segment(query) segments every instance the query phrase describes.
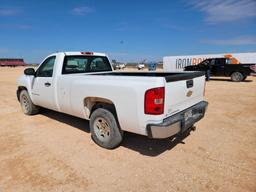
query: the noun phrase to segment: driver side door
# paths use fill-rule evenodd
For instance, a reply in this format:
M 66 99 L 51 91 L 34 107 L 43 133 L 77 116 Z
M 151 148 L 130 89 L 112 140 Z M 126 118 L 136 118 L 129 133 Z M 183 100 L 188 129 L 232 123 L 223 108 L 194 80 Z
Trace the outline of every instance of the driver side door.
M 224 58 L 217 58 L 219 59 L 215 59 L 215 63 L 214 63 L 216 76 L 224 76 L 225 69 L 225 65 L 226 59 Z
M 40 66 L 36 72 L 34 80 L 32 84 L 32 91 L 33 99 L 36 105 L 51 109 L 56 110 L 56 106 L 54 96 L 54 84 L 53 79 L 54 69 L 56 58 L 56 56 L 51 56 L 46 59 Z

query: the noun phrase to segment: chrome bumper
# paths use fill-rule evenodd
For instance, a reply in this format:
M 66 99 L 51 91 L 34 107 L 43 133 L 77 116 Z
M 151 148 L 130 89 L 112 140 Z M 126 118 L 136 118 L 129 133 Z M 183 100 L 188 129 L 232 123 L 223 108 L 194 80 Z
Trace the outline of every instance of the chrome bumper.
M 182 133 L 188 129 L 188 128 L 192 127 L 194 123 L 195 123 L 204 117 L 205 112 L 208 105 L 208 103 L 204 101 L 203 101 L 187 109 L 176 114 L 165 119 L 164 119 L 163 123 L 159 124 L 148 124 L 147 127 L 147 131 L 148 137 L 153 138 L 167 138 L 177 134 Z M 187 114 L 192 114 L 188 117 Z

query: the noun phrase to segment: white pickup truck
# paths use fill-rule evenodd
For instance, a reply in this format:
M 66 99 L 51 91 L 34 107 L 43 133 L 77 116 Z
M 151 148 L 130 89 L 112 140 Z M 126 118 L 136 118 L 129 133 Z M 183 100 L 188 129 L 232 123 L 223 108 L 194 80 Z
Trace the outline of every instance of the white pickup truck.
M 203 98 L 204 94 L 205 81 L 204 72 L 198 72 L 165 73 L 157 72 L 152 73 L 142 72 L 114 72 L 107 56 L 101 53 L 85 52 L 59 52 L 50 55 L 41 63 L 37 69 L 31 68 L 25 69 L 24 74 L 17 80 L 17 96 L 24 113 L 28 115 L 38 114 L 40 106 L 46 108 L 89 120 L 91 134 L 93 139 L 98 145 L 109 149 L 117 147 L 121 142 L 123 138 L 123 132 L 127 131 L 147 136 L 151 138 L 165 138 L 177 135 L 192 127 L 195 123 L 204 117 L 207 105 Z

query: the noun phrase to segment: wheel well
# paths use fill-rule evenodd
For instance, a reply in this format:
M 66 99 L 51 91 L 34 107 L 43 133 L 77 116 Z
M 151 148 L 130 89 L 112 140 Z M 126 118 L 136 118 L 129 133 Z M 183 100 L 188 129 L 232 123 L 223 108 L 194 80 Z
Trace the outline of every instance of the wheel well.
M 84 99 L 84 105 L 86 117 L 89 119 L 92 113 L 98 108 L 103 108 L 108 110 L 114 114 L 116 117 L 116 110 L 115 106 L 113 102 L 109 100 L 104 98 L 94 97 L 89 97 Z
M 233 73 L 237 72 L 240 73 L 244 76 L 245 76 L 243 72 L 237 71 L 233 71 L 229 73 L 231 74 L 229 75 L 230 77 Z
M 121 127 L 118 118 L 115 106 L 113 102 L 107 99 L 95 97 L 85 98 L 84 103 L 85 113 L 87 118 L 90 119 L 91 114 L 96 110 L 96 109 L 101 108 L 105 109 L 111 112 L 114 116 L 116 120 L 118 126 L 121 131 Z
M 20 101 L 19 97 L 22 90 L 27 90 L 27 88 L 23 86 L 19 86 L 16 93 L 17 94 L 17 98 L 19 102 Z

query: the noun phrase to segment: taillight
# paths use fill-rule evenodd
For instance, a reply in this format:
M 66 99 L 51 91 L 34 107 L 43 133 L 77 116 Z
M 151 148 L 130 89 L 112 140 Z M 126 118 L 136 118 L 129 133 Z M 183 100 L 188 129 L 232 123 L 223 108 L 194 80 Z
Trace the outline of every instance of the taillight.
M 164 87 L 158 87 L 160 88 L 155 88 L 147 90 L 145 93 L 144 109 L 144 113 L 147 114 L 155 115 L 159 115 L 164 113 L 164 100 L 165 92 Z
M 251 64 L 250 69 L 256 72 L 256 65 L 252 65 Z

